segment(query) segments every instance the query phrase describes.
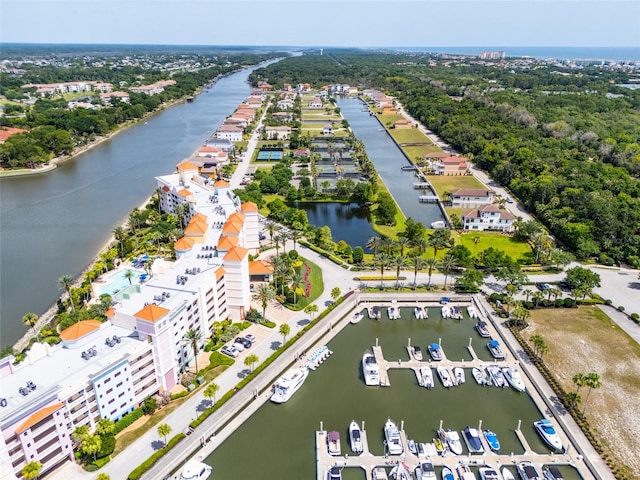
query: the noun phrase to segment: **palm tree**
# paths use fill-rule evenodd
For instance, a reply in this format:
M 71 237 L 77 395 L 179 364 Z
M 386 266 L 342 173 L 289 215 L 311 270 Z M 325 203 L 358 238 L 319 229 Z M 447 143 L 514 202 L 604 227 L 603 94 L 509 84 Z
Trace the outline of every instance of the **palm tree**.
M 374 257 L 375 262 L 379 265 L 380 269 L 380 289 L 383 289 L 384 273 L 385 269 L 389 266 L 390 260 L 389 256 L 384 253 L 382 253 Z
M 82 439 L 80 448 L 81 452 L 85 455 L 92 455 L 95 459 L 102 446 L 102 438 L 98 435 L 87 435 Z
M 291 231 L 290 236 L 291 240 L 293 240 L 293 249 L 296 250 L 297 245 L 297 241 L 301 239 L 303 237 L 303 233 L 301 230 L 295 229 Z
M 98 422 L 96 429 L 96 433 L 101 436 L 109 435 L 113 433 L 115 429 L 115 422 L 107 418 L 101 418 Z
M 340 298 L 341 294 L 341 289 L 337 286 L 333 288 L 330 293 L 332 299 L 334 303 Z
M 388 255 L 391 255 L 391 251 L 393 247 L 394 243 L 394 242 L 391 238 L 384 236 L 383 236 L 380 241 L 380 250 L 382 251 L 383 247 L 386 251 L 385 253 Z
M 34 336 L 38 335 L 37 334 L 35 327 L 37 323 L 39 318 L 38 315 L 32 312 L 29 312 L 22 317 L 22 323 L 26 326 L 30 327 L 33 331 Z
M 126 237 L 126 232 L 123 226 L 118 226 L 112 232 L 116 241 L 118 241 L 119 248 L 118 253 L 121 258 L 122 258 L 124 254 L 123 249 L 123 242 Z
M 215 399 L 216 395 L 220 388 L 218 384 L 212 382 L 212 383 L 208 384 L 206 388 L 203 393 L 204 397 L 210 400 L 212 407 L 215 403 Z
M 278 227 L 275 223 L 271 222 L 269 222 L 266 227 L 267 231 L 269 234 L 269 236 L 271 244 L 273 244 L 274 237 L 274 233 L 277 231 Z
M 411 264 L 413 268 L 414 272 L 414 276 L 413 289 L 415 290 L 417 287 L 417 275 L 418 271 L 426 267 L 426 263 L 425 261 L 421 256 L 417 255 L 412 257 L 411 258 Z
M 412 246 L 417 249 L 420 255 L 424 254 L 424 253 L 429 245 L 427 239 L 423 237 L 421 237 L 416 239 L 412 242 Z
M 578 394 L 580 389 L 586 385 L 586 380 L 587 378 L 585 374 L 581 373 L 578 373 L 573 376 L 572 380 L 574 384 L 575 384 L 577 388 L 575 393 Z
M 293 273 L 289 279 L 291 283 L 291 288 L 294 294 L 294 305 L 297 304 L 297 290 L 301 288 L 305 281 L 304 274 L 296 270 Z
M 183 338 L 184 341 L 190 344 L 193 350 L 194 355 L 195 371 L 196 377 L 198 374 L 198 366 L 197 359 L 199 351 L 199 343 L 202 339 L 202 334 L 200 330 L 191 329 L 186 332 Z
M 376 256 L 377 254 L 377 249 L 379 248 L 380 244 L 380 240 L 381 240 L 379 236 L 373 236 L 367 241 L 366 246 L 368 249 L 373 251 L 373 255 Z
M 274 300 L 276 296 L 276 292 L 270 285 L 266 284 L 261 284 L 257 289 L 254 295 L 253 294 L 253 299 L 259 301 L 261 305 L 263 311 L 262 316 L 265 317 L 266 309 L 270 301 Z
M 286 338 L 290 332 L 290 327 L 288 324 L 284 323 L 280 325 L 279 332 L 283 337 L 283 344 L 286 343 Z
M 279 251 L 280 243 L 282 238 L 280 234 L 276 234 L 272 239 L 272 243 L 275 245 L 276 251 L 276 255 L 279 256 Z
M 534 303 L 534 307 L 535 305 L 537 307 L 540 301 L 544 299 L 544 293 L 540 291 L 535 291 L 532 295 L 532 299 Z
M 447 280 L 448 276 L 453 273 L 455 268 L 457 265 L 457 261 L 454 256 L 449 255 L 445 255 L 439 265 L 439 270 L 445 275 L 444 288 L 446 291 Z
M 166 438 L 172 431 L 172 430 L 171 426 L 165 423 L 158 425 L 157 430 L 158 434 L 163 437 L 165 446 L 167 443 Z
M 400 256 L 404 256 L 405 250 L 409 245 L 409 240 L 405 237 L 399 237 L 397 241 L 396 240 L 396 244 L 400 249 Z
M 276 281 L 276 288 L 279 280 L 280 285 L 281 295 L 285 296 L 284 295 L 284 291 L 285 281 L 291 270 L 290 265 L 281 257 L 276 257 L 274 264 L 274 278 Z
M 161 201 L 162 191 L 160 188 L 156 188 L 154 193 L 155 193 L 157 197 L 158 207 L 158 213 L 161 214 L 162 214 L 161 205 Z
M 318 306 L 315 304 L 309 304 L 304 308 L 304 312 L 311 315 L 311 319 L 313 322 L 314 315 L 317 311 L 318 313 Z
M 599 389 L 602 385 L 601 377 L 597 373 L 593 372 L 586 375 L 586 385 L 589 389 L 583 406 L 583 416 L 585 413 L 588 401 L 590 394 L 593 389 Z
M 396 289 L 399 289 L 399 279 L 400 271 L 403 266 L 406 266 L 406 259 L 403 255 L 399 255 L 394 257 L 391 259 L 391 264 L 396 267 Z
M 253 372 L 253 368 L 255 363 L 259 362 L 259 357 L 255 354 L 250 354 L 246 356 L 244 360 L 244 364 L 245 366 L 249 366 L 251 368 L 251 372 Z
M 22 477 L 26 480 L 32 480 L 37 479 L 40 475 L 43 466 L 40 462 L 36 461 L 32 461 L 23 466 L 21 473 Z
M 431 283 L 431 279 L 433 271 L 438 265 L 438 261 L 436 257 L 432 257 L 425 260 L 425 267 L 427 268 L 428 272 L 428 283 L 427 288 L 429 288 Z
M 179 220 L 180 228 L 183 229 L 185 228 L 185 219 L 188 207 L 184 204 L 178 204 L 175 208 L 175 213 Z
M 71 293 L 71 289 L 73 278 L 69 275 L 64 275 L 59 278 L 57 282 L 59 287 L 62 288 L 67 292 L 72 309 L 72 311 L 75 311 L 75 307 Z
M 129 282 L 130 285 L 132 285 L 132 280 L 135 276 L 135 274 L 131 269 L 127 269 L 124 273 L 124 278 L 126 278 Z

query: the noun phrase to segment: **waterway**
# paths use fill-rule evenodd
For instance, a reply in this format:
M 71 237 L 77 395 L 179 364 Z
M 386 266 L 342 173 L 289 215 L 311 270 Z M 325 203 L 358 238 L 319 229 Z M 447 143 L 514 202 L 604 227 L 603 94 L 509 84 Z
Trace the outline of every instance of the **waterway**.
M 193 153 L 250 92 L 247 76 L 256 68 L 250 68 L 223 78 L 197 96 L 195 102 L 176 105 L 128 129 L 77 157 L 62 164 L 52 173 L 0 179 L 0 341 L 3 347 L 13 343 L 26 332 L 20 318 L 27 312 L 44 313 L 62 293 L 57 284 L 57 279 L 66 274 L 76 277 L 90 264 L 101 246 L 107 242 L 114 228 L 125 220 L 133 208 L 144 202 L 153 192 L 156 186 L 155 176 L 170 173 L 180 161 Z
M 440 318 L 439 309 L 430 309 L 429 320 L 413 320 L 410 308 L 401 308 L 403 321 L 388 321 L 385 313 L 380 321 L 364 320 L 356 325 L 349 325 L 328 344 L 334 354 L 310 375 L 303 386 L 288 403 L 280 405 L 266 403 L 214 452 L 205 461 L 213 466 L 215 477 L 241 479 L 316 478 L 314 431 L 319 429 L 321 421 L 325 430 L 340 431 L 342 453 L 350 453 L 347 428 L 351 420 L 364 421 L 371 453 L 384 456 L 383 425 L 388 417 L 399 423 L 403 422 L 408 437 L 418 442 L 431 442 L 442 419 L 444 427 L 460 431 L 467 426 L 477 426 L 482 419 L 482 427 L 495 431 L 500 439 L 502 453 L 521 454 L 523 449 L 514 431 L 521 419 L 521 428 L 531 448 L 538 453 L 549 453 L 531 425 L 542 416 L 529 394 L 501 388 L 478 386 L 466 369 L 466 384 L 450 389 L 443 388 L 436 378 L 436 387 L 430 390 L 419 387 L 414 373 L 409 370 L 390 370 L 390 387 L 365 387 L 360 364 L 362 353 L 378 341 L 386 359 L 407 359 L 406 345 L 411 338 L 411 345 L 420 345 L 423 349 L 430 343 L 442 340 L 443 350 L 450 359 L 470 359 L 467 347 L 470 338 L 477 353 L 486 359 L 486 339 L 479 338 L 470 319 L 459 321 Z M 344 479 L 363 479 L 364 475 L 361 469 L 345 469 Z M 580 478 L 573 469 L 565 468 L 565 478 L 573 479 Z

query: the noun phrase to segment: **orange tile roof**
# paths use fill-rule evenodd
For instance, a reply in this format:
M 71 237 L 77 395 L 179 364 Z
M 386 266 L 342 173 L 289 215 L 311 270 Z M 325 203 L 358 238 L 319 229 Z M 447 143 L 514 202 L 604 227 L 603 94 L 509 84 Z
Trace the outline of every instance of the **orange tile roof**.
M 40 421 L 51 415 L 64 406 L 64 403 L 58 403 L 53 405 L 43 408 L 31 415 L 21 426 L 16 429 L 15 433 L 20 434 Z
M 219 241 L 217 245 L 217 249 L 226 251 L 238 246 L 238 237 L 236 237 L 222 236 Z
M 115 309 L 112 307 L 109 307 L 105 313 L 105 316 L 110 317 L 114 317 L 115 315 Z
M 260 275 L 273 274 L 274 270 L 273 266 L 269 262 L 262 260 L 256 261 L 249 261 L 249 273 L 252 275 Z
M 221 150 L 219 148 L 211 146 L 203 146 L 198 149 L 198 152 L 220 152 Z
M 224 268 L 221 267 L 215 271 L 216 276 L 216 280 L 218 280 L 218 281 L 224 276 L 225 272 Z
M 91 320 L 86 320 L 80 321 L 72 325 L 64 330 L 59 334 L 60 338 L 66 341 L 70 341 L 79 339 L 92 332 L 99 329 L 102 323 L 98 320 L 93 319 Z
M 241 205 L 241 210 L 244 212 L 258 212 L 258 208 L 257 205 L 253 202 L 246 202 Z
M 177 165 L 178 170 L 194 170 L 198 168 L 192 163 L 188 161 L 183 161 L 183 162 Z
M 223 260 L 240 261 L 244 259 L 247 255 L 249 251 L 246 249 L 242 247 L 233 247 L 223 258 Z
M 245 220 L 245 215 L 239 212 L 235 212 L 228 217 L 227 222 L 243 224 Z
M 177 194 L 183 197 L 191 196 L 192 194 L 192 192 L 186 189 L 181 189 L 181 190 L 177 192 Z
M 174 245 L 174 249 L 178 251 L 185 251 L 189 250 L 194 246 L 195 242 L 196 241 L 192 238 L 184 237 L 176 241 Z
M 222 235 L 236 234 L 240 233 L 242 229 L 242 225 L 236 222 L 226 222 L 223 227 L 222 230 Z
M 190 222 L 198 221 L 206 223 L 208 223 L 208 217 L 205 215 L 201 213 L 197 213 L 191 218 Z
M 138 312 L 134 314 L 134 317 L 153 322 L 155 322 L 163 317 L 171 311 L 162 307 L 152 304 L 151 304 L 146 306 Z
M 187 234 L 197 234 L 201 235 L 207 232 L 208 226 L 206 222 L 196 220 L 194 223 L 193 219 L 186 228 L 184 232 Z
M 220 188 L 228 187 L 230 186 L 229 182 L 227 182 L 223 180 L 219 180 L 214 183 L 214 185 L 215 187 Z

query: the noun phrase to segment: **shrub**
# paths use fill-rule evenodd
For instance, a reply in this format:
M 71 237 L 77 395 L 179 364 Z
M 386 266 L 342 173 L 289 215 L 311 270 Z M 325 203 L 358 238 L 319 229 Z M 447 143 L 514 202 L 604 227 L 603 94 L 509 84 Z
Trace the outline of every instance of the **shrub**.
M 619 310 L 617 311 L 624 312 L 625 310 L 624 305 L 623 307 L 622 305 L 617 308 Z
M 50 345 L 55 345 L 61 342 L 61 341 L 60 337 L 56 336 L 50 336 L 42 340 L 46 343 Z
M 571 308 L 575 306 L 575 300 L 569 297 L 565 298 L 563 303 L 565 308 Z
M 534 308 L 534 303 L 531 301 L 524 301 L 523 303 L 523 307 L 528 310 L 530 310 Z
M 145 472 L 146 472 L 161 458 L 165 455 L 186 436 L 183 432 L 170 439 L 166 446 L 157 451 L 141 464 L 130 473 L 127 480 L 139 480 Z
M 276 326 L 275 322 L 268 320 L 265 319 L 261 321 L 261 324 L 269 328 L 275 328 Z
M 172 400 L 176 400 L 180 398 L 182 398 L 189 395 L 190 392 L 186 391 L 185 391 L 174 394 L 172 394 L 170 398 Z
M 295 250 L 290 250 L 288 253 L 289 258 L 293 261 L 297 260 L 299 256 L 298 252 Z
M 599 258 L 599 262 L 604 265 L 607 266 L 611 266 L 615 265 L 615 260 L 609 256 L 605 254 L 601 254 Z
M 113 452 L 115 448 L 116 442 L 115 436 L 111 435 L 101 436 L 102 443 L 101 448 L 97 455 L 98 458 L 108 457 Z
M 154 397 L 147 397 L 143 402 L 142 407 L 141 407 L 144 414 L 149 415 L 153 414 L 155 411 L 157 407 L 157 403 Z
M 99 458 L 90 464 L 95 466 L 97 470 L 103 467 L 110 461 L 110 456 L 104 456 L 106 457 Z
M 208 368 L 214 368 L 221 365 L 229 365 L 227 366 L 233 365 L 235 360 L 226 355 L 224 355 L 219 352 L 215 351 L 210 356 L 210 363 Z
M 564 307 L 564 299 L 560 298 L 559 298 L 555 300 L 555 307 L 557 308 Z
M 115 428 L 113 434 L 114 435 L 118 434 L 133 423 L 144 415 L 144 413 L 141 408 L 137 408 L 124 416 L 119 420 L 115 424 Z
M 640 319 L 640 315 L 637 313 L 632 313 L 631 312 L 630 317 L 634 322 L 638 323 L 638 322 Z
M 609 299 L 606 299 L 604 302 L 604 304 L 610 306 L 612 303 L 613 302 Z

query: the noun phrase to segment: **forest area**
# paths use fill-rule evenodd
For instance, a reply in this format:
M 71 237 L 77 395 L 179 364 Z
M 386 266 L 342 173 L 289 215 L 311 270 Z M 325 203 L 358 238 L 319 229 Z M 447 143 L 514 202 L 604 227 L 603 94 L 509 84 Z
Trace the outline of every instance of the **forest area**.
M 581 259 L 593 259 L 606 265 L 625 264 L 636 268 L 640 267 L 640 123 L 640 91 L 618 87 L 629 80 L 629 73 L 592 67 L 578 71 L 549 64 L 538 65 L 534 68 L 514 70 L 500 65 L 482 65 L 467 61 L 453 62 L 426 55 L 369 53 L 332 50 L 322 56 L 312 54 L 287 59 L 254 72 L 252 81 L 268 78 L 273 85 L 309 83 L 315 87 L 336 83 L 345 83 L 362 88 L 376 88 L 396 97 L 411 115 L 510 190 L 548 229 L 557 240 Z

